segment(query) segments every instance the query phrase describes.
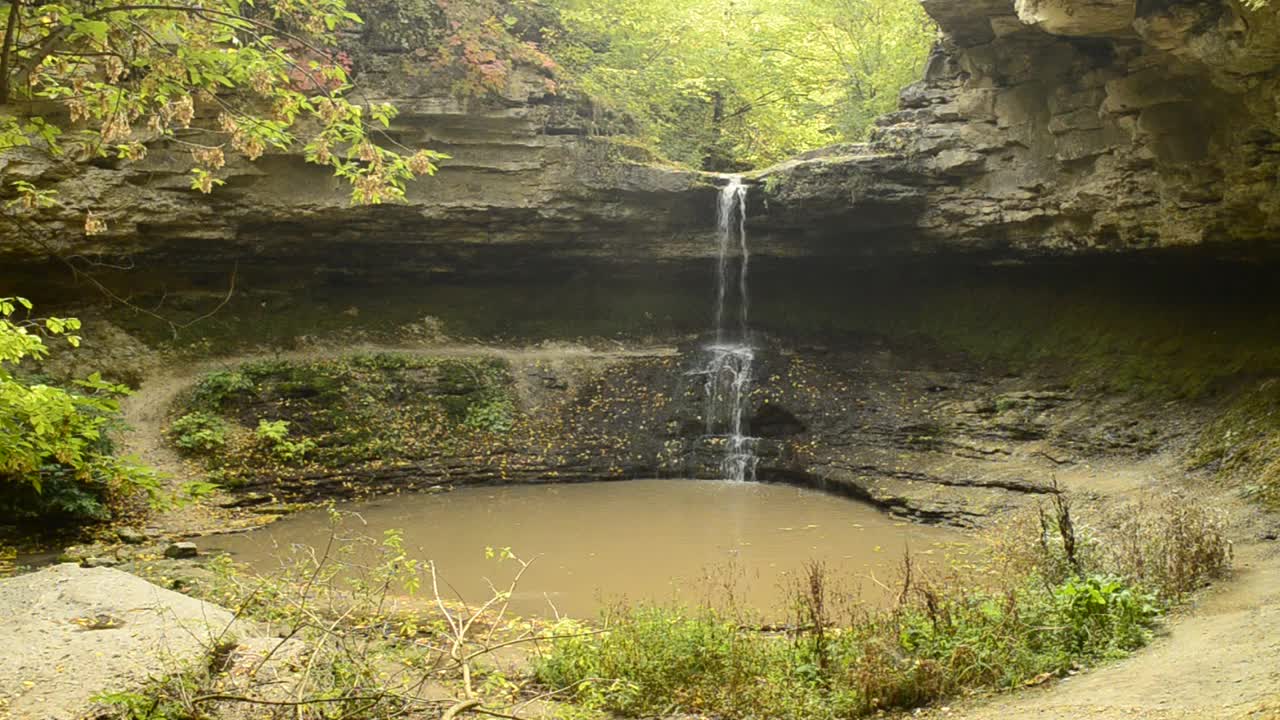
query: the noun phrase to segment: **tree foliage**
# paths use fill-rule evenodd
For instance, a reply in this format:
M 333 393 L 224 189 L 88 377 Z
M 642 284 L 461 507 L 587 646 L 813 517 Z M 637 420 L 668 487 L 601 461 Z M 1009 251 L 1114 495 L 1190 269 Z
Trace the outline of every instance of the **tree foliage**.
M 120 422 L 119 398 L 128 393 L 126 388 L 103 380 L 97 372 L 68 389 L 19 377 L 15 370 L 22 362 L 37 363 L 48 355 L 45 337 L 58 338 L 78 348 L 80 323 L 72 318 L 29 318 L 32 304 L 24 298 L 0 298 L 0 506 L 9 512 L 35 515 L 54 514 L 95 517 L 105 516 L 102 496 L 120 488 L 156 490 L 151 474 L 115 456 L 108 432 Z
M 638 119 L 643 138 L 674 160 L 711 169 L 734 169 L 771 163 L 802 151 L 837 142 L 864 138 L 874 118 L 894 108 L 898 90 L 919 78 L 936 30 L 915 0 L 655 0 L 639 3 L 616 0 L 551 0 L 560 10 L 561 29 L 551 34 L 551 50 L 580 90 Z
M 0 4 L 0 20 L 5 24 L 0 59 L 0 156 L 25 147 L 71 161 L 144 159 L 150 145 L 163 141 L 190 152 L 192 189 L 207 193 L 222 182 L 219 176 L 231 153 L 253 161 L 269 151 L 304 146 L 307 160 L 329 166 L 351 186 L 353 201 L 372 204 L 400 199 L 407 180 L 434 171 L 435 152 L 391 147 L 378 130 L 387 126 L 397 111 L 391 106 L 349 100 L 351 60 L 336 48 L 337 33 L 362 21 L 340 0 L 181 0 L 177 2 L 130 2 L 126 0 L 64 0 L 60 2 L 13 0 Z M 55 203 L 57 199 L 33 185 L 17 186 L 18 202 L 28 208 Z M 91 210 L 84 229 L 91 234 L 104 228 Z
M 445 20 L 446 32 L 431 57 L 429 70 L 451 79 L 454 92 L 463 97 L 471 98 L 505 94 L 510 88 L 519 66 L 537 69 L 543 90 L 554 95 L 559 88 L 553 76 L 559 66 L 534 38 L 540 34 L 530 25 L 538 23 L 538 8 L 518 0 L 515 7 L 505 7 L 500 3 L 468 1 L 434 0 Z

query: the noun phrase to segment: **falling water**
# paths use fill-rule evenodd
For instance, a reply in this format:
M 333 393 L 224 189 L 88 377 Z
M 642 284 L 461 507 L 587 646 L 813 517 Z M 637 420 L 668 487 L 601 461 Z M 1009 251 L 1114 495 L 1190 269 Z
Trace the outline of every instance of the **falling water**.
M 707 360 L 702 372 L 706 379 L 706 433 L 724 443 L 721 471 L 726 479 L 741 481 L 754 479 L 756 466 L 755 439 L 746 435 L 745 414 L 748 406 L 754 356 L 748 328 L 749 297 L 748 288 L 749 254 L 745 222 L 747 189 L 735 175 L 722 190 L 718 202 L 718 255 L 714 342 L 706 348 Z

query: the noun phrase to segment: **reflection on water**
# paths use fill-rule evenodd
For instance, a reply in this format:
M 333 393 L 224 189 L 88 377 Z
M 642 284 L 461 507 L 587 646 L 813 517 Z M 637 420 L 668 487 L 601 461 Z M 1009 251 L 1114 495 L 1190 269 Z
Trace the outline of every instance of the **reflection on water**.
M 907 547 L 926 558 L 941 558 L 944 547 L 964 540 L 958 531 L 920 526 L 893 519 L 864 504 L 811 490 L 779 485 L 685 480 L 647 480 L 585 484 L 468 488 L 446 493 L 403 496 L 344 506 L 342 510 L 359 513 L 358 532 L 379 538 L 386 529 L 402 529 L 406 547 L 421 559 L 433 559 L 454 593 L 469 602 L 484 601 L 490 593 L 486 577 L 501 587 L 517 568 L 485 557 L 485 547 L 510 547 L 522 559 L 536 558 L 512 602 L 513 612 L 552 615 L 552 603 L 561 615 L 592 616 L 610 600 L 700 602 L 721 594 L 727 578 L 733 577 L 738 601 L 763 612 L 775 611 L 784 602 L 787 579 L 811 560 L 823 561 L 832 572 L 860 581 L 866 601 L 883 602 L 886 593 L 870 577 L 883 581 L 893 576 Z M 276 567 L 290 544 L 323 545 L 330 533 L 326 512 L 309 510 L 248 534 L 219 537 L 214 545 L 264 573 Z

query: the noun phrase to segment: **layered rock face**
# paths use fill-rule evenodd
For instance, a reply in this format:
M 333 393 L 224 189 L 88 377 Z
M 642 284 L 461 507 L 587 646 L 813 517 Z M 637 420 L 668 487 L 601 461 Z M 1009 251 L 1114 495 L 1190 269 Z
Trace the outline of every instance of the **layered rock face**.
M 929 61 L 926 80 L 902 93 L 902 110 L 883 119 L 869 144 L 832 148 L 765 171 L 753 225 L 773 231 L 776 253 L 799 253 L 798 245 L 821 243 L 826 251 L 847 254 L 948 249 L 1026 254 L 1202 246 L 1238 255 L 1274 251 L 1280 224 L 1280 17 L 1277 9 L 1250 10 L 1231 0 L 924 0 L 924 6 L 940 26 L 945 38 Z
M 149 269 L 165 272 L 224 270 L 232 261 L 290 271 L 327 265 L 353 272 L 371 268 L 415 271 L 421 276 L 465 271 L 470 275 L 519 264 L 521 253 L 531 249 L 543 256 L 673 256 L 690 250 L 682 237 L 713 224 L 714 188 L 696 173 L 659 167 L 640 151 L 589 134 L 603 124 L 586 101 L 554 93 L 545 68 L 515 64 L 501 93 L 477 98 L 459 90 L 454 73 L 433 63 L 446 23 L 433 3 L 376 1 L 359 8 L 367 19 L 360 34 L 345 40 L 354 65 L 356 101 L 391 102 L 401 110 L 387 133 L 390 140 L 410 148 L 429 148 L 450 155 L 436 176 L 409 184 L 407 203 L 353 208 L 349 188 L 326 167 L 306 163 L 301 151 L 269 154 L 255 162 L 231 160 L 224 176 L 226 185 L 205 196 L 190 189 L 191 158 L 180 146 L 153 143 L 145 160 L 137 163 L 52 162 L 44 153 L 9 151 L 0 165 L 3 186 L 22 179 L 57 192 L 60 204 L 0 240 L 0 262 L 18 264 L 49 256 L 131 258 L 139 270 L 128 282 L 138 284 Z M 85 237 L 85 212 L 92 209 L 108 222 L 106 234 Z
M 989 250 L 1016 255 L 1199 245 L 1253 257 L 1274 247 L 1280 211 L 1280 9 L 1249 10 L 1234 0 L 923 0 L 944 34 L 923 82 L 904 91 L 901 110 L 883 119 L 869 143 L 828 148 L 762 172 L 752 196 L 753 250 L 780 257 Z M 352 208 L 346 188 L 324 167 L 307 164 L 300 154 L 280 153 L 229 167 L 226 185 L 207 197 L 190 190 L 185 151 L 157 145 L 140 164 L 53 164 L 39 153 L 8 152 L 0 173 L 4 185 L 24 179 L 58 191 L 61 204 L 0 241 L 0 261 L 15 265 L 50 256 L 125 258 L 166 273 L 261 269 L 356 274 L 395 271 L 415 278 L 508 276 L 526 266 L 584 260 L 658 262 L 708 256 L 714 249 L 703 234 L 714 224 L 714 177 L 659 166 L 634 149 L 592 134 L 608 127 L 587 103 L 549 92 L 544 69 L 518 65 L 500 96 L 465 97 L 431 61 L 445 24 L 433 4 L 379 0 L 362 9 L 369 22 L 349 41 L 360 97 L 394 102 L 402 111 L 388 134 L 398 143 L 449 153 L 438 176 L 412 184 L 406 204 Z M 83 218 L 91 207 L 108 222 L 108 233 L 86 238 Z

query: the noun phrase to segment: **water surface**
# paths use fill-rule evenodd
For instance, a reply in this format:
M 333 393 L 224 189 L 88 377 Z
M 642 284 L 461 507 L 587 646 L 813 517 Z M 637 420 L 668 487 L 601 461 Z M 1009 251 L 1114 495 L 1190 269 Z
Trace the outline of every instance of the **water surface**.
M 513 600 L 512 610 L 522 614 L 552 615 L 594 616 L 603 604 L 624 598 L 631 601 L 723 602 L 725 582 L 731 579 L 738 602 L 770 615 L 779 614 L 790 579 L 810 560 L 822 561 L 849 586 L 860 585 L 866 602 L 883 602 L 887 594 L 879 585 L 895 575 L 907 546 L 927 563 L 965 539 L 958 531 L 909 523 L 889 516 L 865 504 L 813 490 L 780 485 L 690 480 L 642 480 L 624 482 L 471 488 L 442 493 L 401 496 L 345 505 L 339 509 L 359 514 L 346 522 L 344 530 L 380 538 L 386 529 L 403 529 L 406 547 L 418 558 L 434 560 L 452 595 L 474 604 L 490 596 L 486 577 L 499 586 L 508 582 L 516 567 L 486 557 L 485 547 L 509 547 L 523 559 L 535 559 Z M 288 517 L 262 530 L 216 538 L 210 542 L 261 572 L 277 568 L 291 543 L 323 546 L 331 533 L 326 512 L 310 511 Z

